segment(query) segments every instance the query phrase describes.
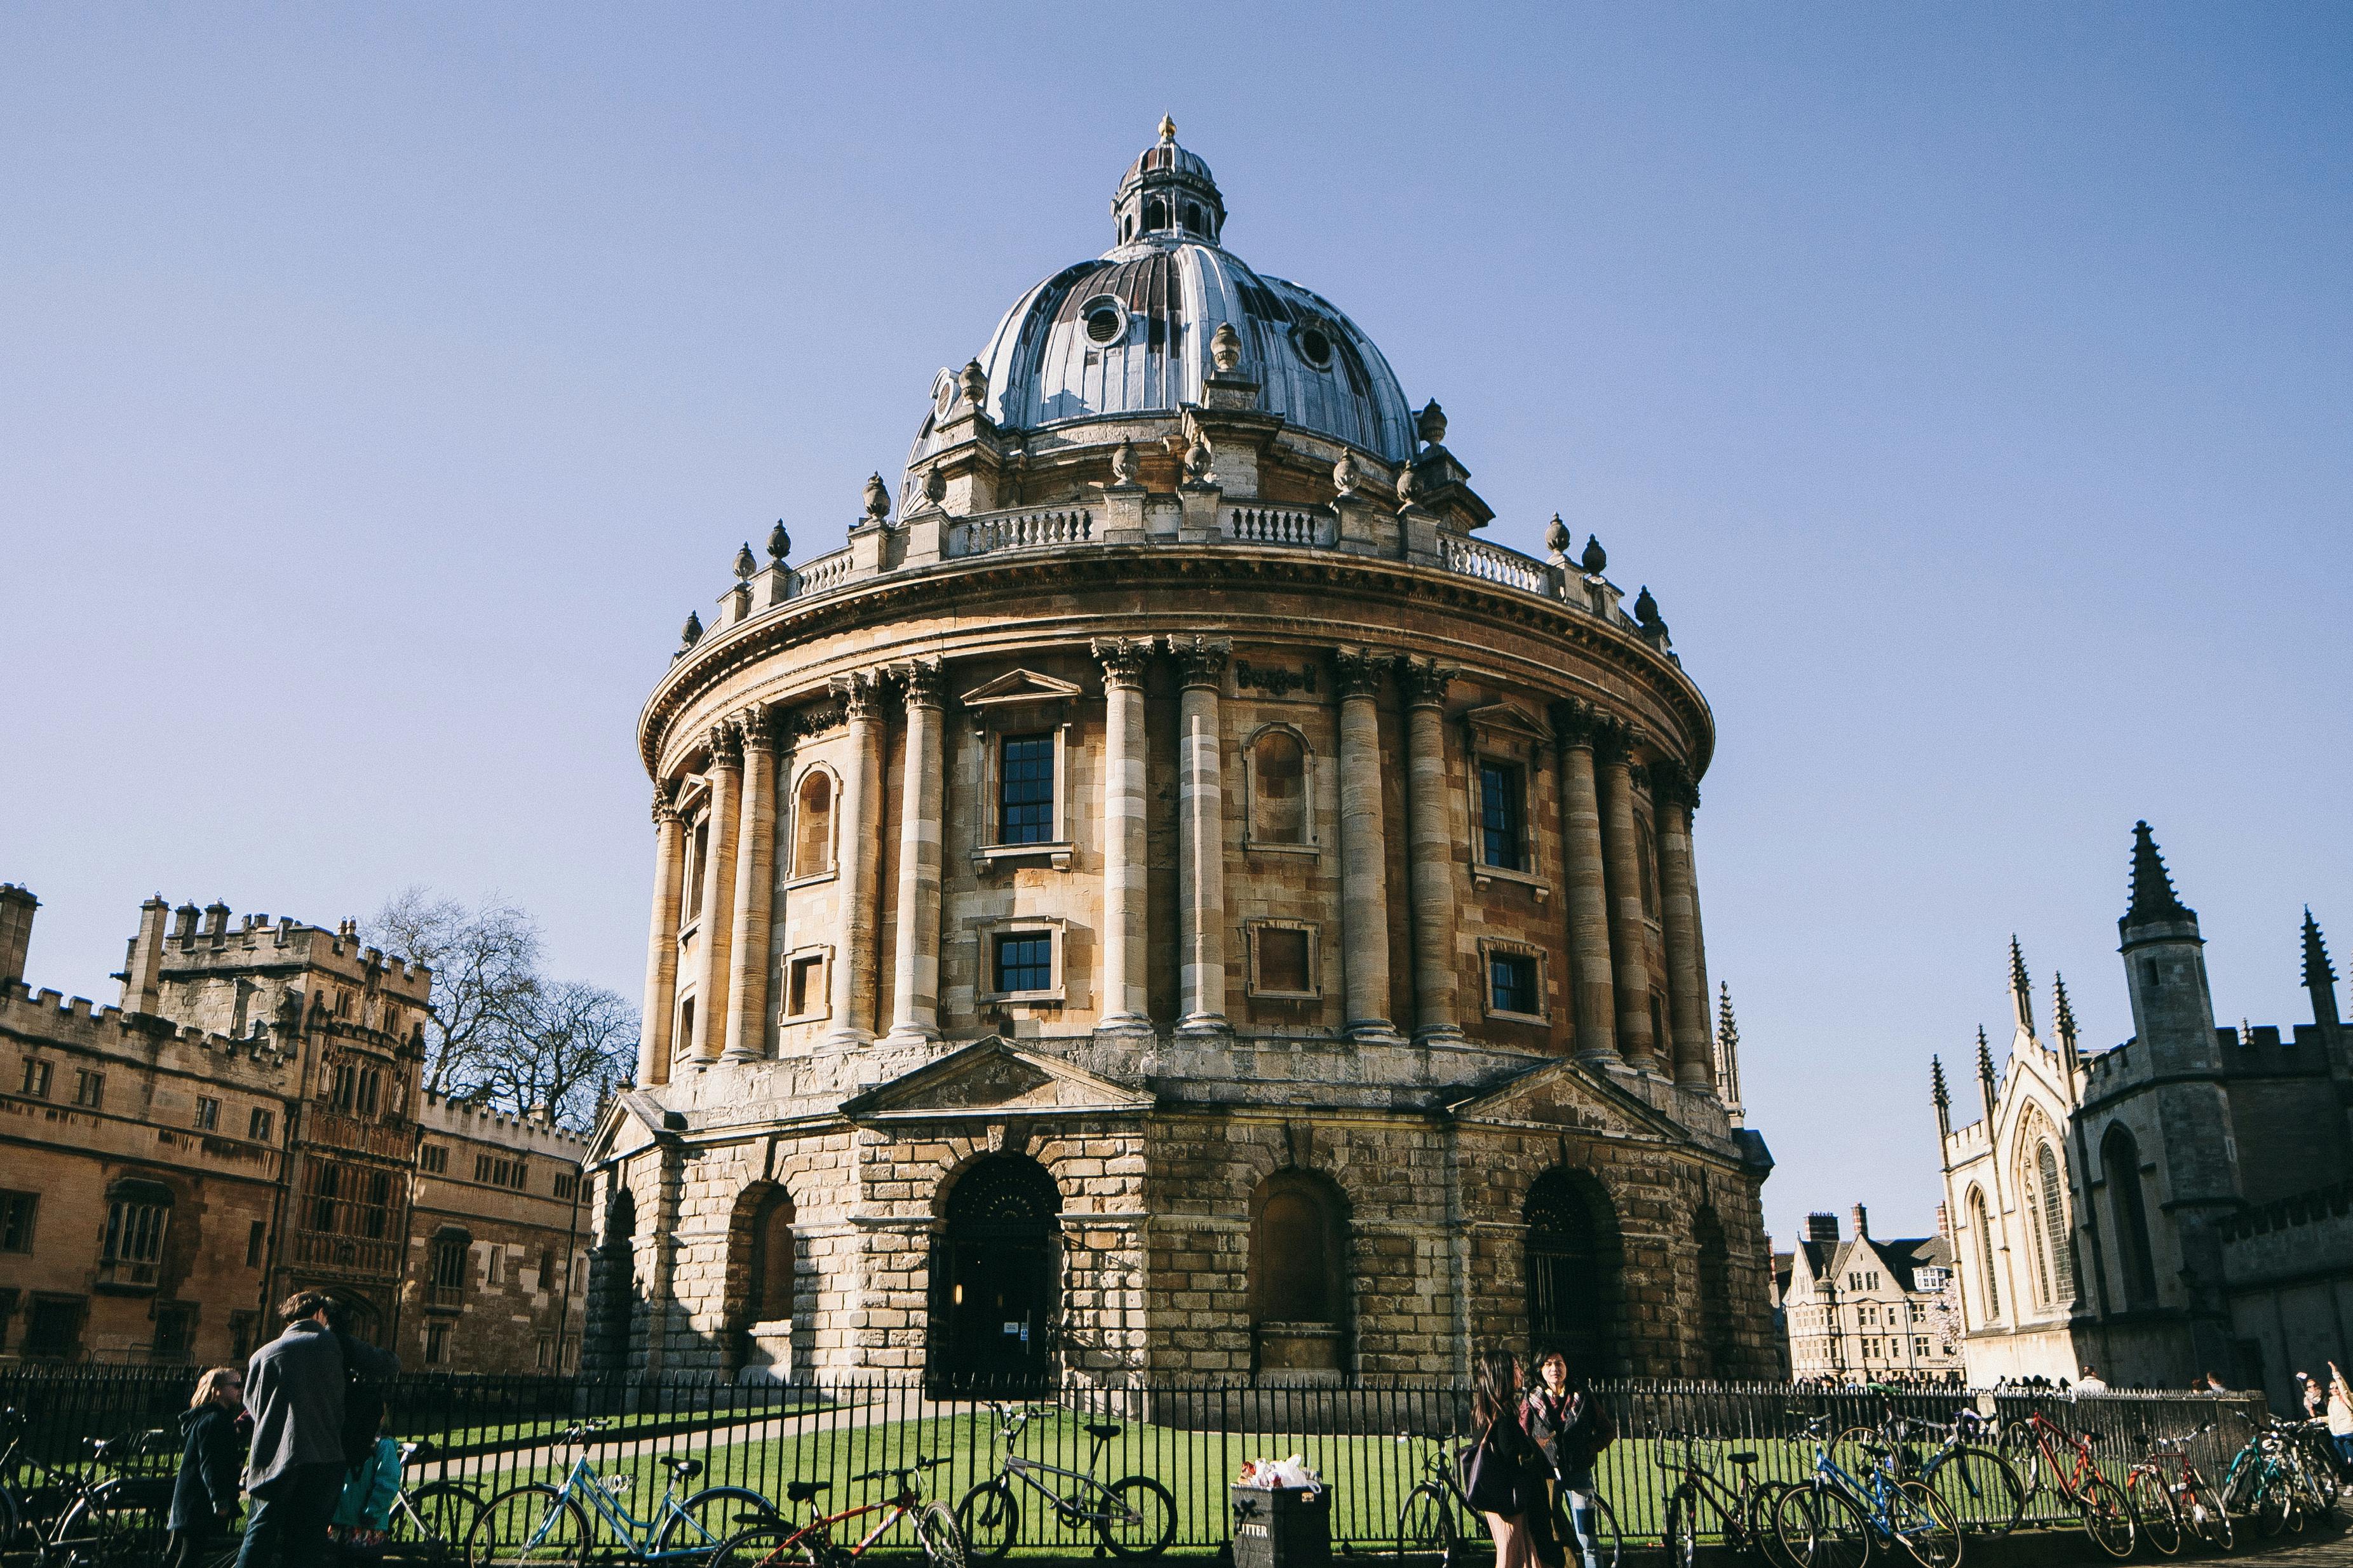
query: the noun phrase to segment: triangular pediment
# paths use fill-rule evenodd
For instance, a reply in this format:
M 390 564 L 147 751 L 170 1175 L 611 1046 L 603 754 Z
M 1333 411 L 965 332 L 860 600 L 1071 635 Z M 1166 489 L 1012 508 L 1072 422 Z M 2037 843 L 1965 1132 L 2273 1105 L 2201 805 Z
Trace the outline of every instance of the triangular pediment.
M 870 1089 L 842 1104 L 842 1114 L 857 1121 L 1081 1112 L 1139 1112 L 1154 1103 L 1150 1094 L 1086 1071 L 1059 1058 L 1018 1048 L 992 1036 Z
M 607 1105 L 589 1142 L 583 1163 L 593 1163 L 630 1154 L 685 1128 L 685 1117 L 664 1107 L 650 1092 L 631 1089 L 616 1096 Z
M 984 709 L 1021 703 L 1060 701 L 1084 696 L 1083 689 L 1074 684 L 1024 668 L 1016 668 L 963 694 L 959 700 L 965 707 Z
M 1534 756 L 1554 742 L 1551 727 L 1540 717 L 1509 701 L 1496 701 L 1468 710 L 1461 718 L 1477 742 L 1488 748 Z
M 1606 1077 L 1567 1059 L 1542 1064 L 1455 1103 L 1450 1110 L 1456 1121 L 1542 1125 L 1615 1136 L 1685 1138 L 1684 1131 L 1638 1098 L 1616 1088 Z

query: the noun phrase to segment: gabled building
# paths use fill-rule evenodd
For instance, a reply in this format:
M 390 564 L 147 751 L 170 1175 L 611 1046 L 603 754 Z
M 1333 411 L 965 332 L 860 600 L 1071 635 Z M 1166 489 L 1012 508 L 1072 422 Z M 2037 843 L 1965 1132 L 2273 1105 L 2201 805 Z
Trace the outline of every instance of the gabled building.
M 1789 1255 L 1786 1274 L 1779 1275 L 1779 1302 L 1786 1326 L 1792 1378 L 1856 1384 L 1879 1381 L 1957 1383 L 1963 1360 L 1943 1305 L 1953 1257 L 1944 1236 L 1880 1240 L 1869 1235 L 1867 1210 L 1858 1204 L 1852 1210 L 1854 1235 L 1842 1240 L 1834 1214 L 1810 1214 L 1804 1237 Z

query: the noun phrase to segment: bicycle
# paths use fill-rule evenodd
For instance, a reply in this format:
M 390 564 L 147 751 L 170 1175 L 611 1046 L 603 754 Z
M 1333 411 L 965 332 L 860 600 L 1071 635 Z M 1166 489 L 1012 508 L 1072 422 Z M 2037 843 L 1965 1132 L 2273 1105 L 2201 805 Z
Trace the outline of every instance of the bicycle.
M 786 1483 L 787 1501 L 809 1504 L 810 1519 L 795 1530 L 786 1520 L 769 1520 L 735 1533 L 707 1557 L 708 1568 L 774 1568 L 788 1563 L 802 1568 L 848 1568 L 902 1520 L 912 1520 L 916 1542 L 928 1568 L 966 1568 L 967 1548 L 963 1532 L 945 1504 L 925 1500 L 923 1473 L 949 1462 L 947 1458 L 919 1458 L 911 1466 L 880 1468 L 849 1478 L 853 1485 L 888 1478 L 897 1480 L 896 1489 L 887 1500 L 863 1504 L 828 1515 L 818 1510 L 815 1499 L 831 1484 L 823 1480 L 798 1480 Z M 849 1546 L 836 1543 L 831 1533 L 835 1525 L 878 1511 L 886 1517 Z
M 1788 1482 L 1760 1481 L 1755 1470 L 1760 1457 L 1754 1451 L 1731 1452 L 1725 1457 L 1739 1472 L 1736 1485 L 1728 1486 L 1699 1461 L 1697 1451 L 1701 1441 L 1714 1441 L 1689 1431 L 1670 1431 L 1656 1439 L 1662 1444 L 1682 1444 L 1683 1452 L 1680 1466 L 1672 1457 L 1656 1461 L 1671 1476 L 1680 1468 L 1682 1479 L 1670 1495 L 1666 1507 L 1664 1540 L 1669 1563 L 1682 1568 L 1694 1568 L 1698 1537 L 1704 1531 L 1703 1509 L 1714 1511 L 1725 1548 L 1736 1552 L 1755 1552 L 1776 1568 L 1795 1568 L 1780 1552 L 1780 1543 L 1772 1528 L 1772 1514 Z
M 1469 1560 L 1467 1543 L 1474 1538 L 1463 1521 L 1476 1514 L 1461 1491 L 1450 1457 L 1458 1442 L 1401 1434 L 1395 1440 L 1398 1445 L 1430 1444 L 1420 1458 L 1423 1479 L 1409 1492 L 1398 1511 L 1397 1552 L 1401 1559 L 1436 1558 L 1440 1568 L 1457 1568 Z M 1597 1490 L 1588 1493 L 1592 1551 L 1600 1568 L 1619 1568 L 1622 1541 L 1617 1519 L 1606 1497 Z M 1570 1557 L 1570 1568 L 1582 1568 L 1581 1533 L 1555 1509 L 1555 1533 Z
M 1877 1542 L 1902 1547 L 1921 1568 L 1958 1568 L 1963 1541 L 1950 1505 L 1919 1480 L 1898 1478 L 1894 1450 L 1877 1442 L 1860 1442 L 1867 1479 L 1857 1477 L 1832 1457 L 1828 1416 L 1808 1418 L 1804 1434 L 1817 1444 L 1813 1465 L 1808 1479 L 1784 1490 L 1775 1507 L 1774 1528 L 1788 1560 L 1801 1568 L 1864 1568 Z
M 1961 1411 L 1951 1423 L 1940 1424 L 1894 1415 L 1891 1407 L 1878 1430 L 1899 1460 L 1898 1476 L 1919 1480 L 1944 1500 L 1957 1519 L 1996 1539 L 2010 1535 L 2022 1519 L 2028 1491 L 2007 1459 L 1996 1450 L 1976 1440 L 1984 1435 L 1989 1423 L 1974 1412 Z M 1942 1441 L 1924 1458 L 1912 1441 L 1918 1435 L 1942 1433 Z M 1852 1441 L 1856 1433 L 1849 1432 L 1841 1442 Z
M 2016 1437 L 2028 1450 L 2025 1477 L 2029 1500 L 2041 1494 L 2047 1472 L 2052 1488 L 2077 1511 L 2087 1535 L 2100 1549 L 2119 1559 L 2129 1556 L 2139 1531 L 2130 1498 L 2099 1468 L 2092 1450 L 2098 1436 L 2071 1434 L 2039 1410 L 2031 1413 L 2022 1426 L 2013 1430 Z
M 2235 1531 L 2218 1494 L 2188 1456 L 2189 1443 L 2213 1428 L 2210 1422 L 2184 1436 L 2151 1438 L 2145 1458 L 2128 1470 L 2125 1489 L 2152 1545 L 2168 1554 L 2179 1548 L 2186 1529 L 2221 1552 L 2232 1549 Z
M 149 1562 L 160 1555 L 172 1482 L 171 1477 L 124 1473 L 158 1433 L 144 1432 L 104 1439 L 86 1439 L 91 1468 L 118 1472 L 93 1481 L 89 1470 L 69 1471 L 47 1464 L 24 1450 L 25 1418 L 12 1407 L 0 1415 L 8 1439 L 0 1462 L 0 1547 L 14 1554 L 30 1549 L 35 1568 L 99 1568 Z M 34 1489 L 20 1486 L 16 1477 L 29 1468 L 43 1483 Z
M 702 1460 L 663 1455 L 659 1461 L 669 1472 L 660 1503 L 648 1519 L 639 1519 L 618 1500 L 631 1480 L 628 1475 L 603 1476 L 585 1451 L 570 1465 L 561 1487 L 535 1481 L 508 1488 L 480 1507 L 467 1535 L 467 1568 L 571 1564 L 586 1557 L 596 1541 L 590 1509 L 619 1540 L 618 1560 L 635 1563 L 700 1563 L 748 1518 L 776 1520 L 777 1510 L 761 1493 L 739 1487 L 711 1487 L 680 1500 L 676 1491 L 703 1471 Z M 607 1423 L 596 1419 L 572 1422 L 560 1439 L 565 1446 L 585 1447 Z
M 1084 1429 L 1094 1439 L 1084 1471 L 1020 1457 L 1014 1449 L 1029 1421 L 1050 1408 L 989 1403 L 998 1428 L 1000 1455 L 997 1473 L 969 1489 L 954 1511 L 970 1554 L 981 1562 L 1000 1559 L 1017 1543 L 1020 1527 L 1020 1506 L 1012 1484 L 1016 1479 L 1039 1495 L 1066 1528 L 1092 1526 L 1105 1548 L 1121 1558 L 1142 1560 L 1158 1556 L 1171 1543 L 1176 1529 L 1175 1499 L 1164 1485 L 1148 1477 L 1134 1473 L 1105 1484 L 1093 1477 L 1106 1446 L 1124 1430 L 1117 1423 L 1087 1423 Z M 1071 1484 L 1061 1492 L 1037 1479 L 1041 1471 Z
M 2273 1419 L 2259 1426 L 2242 1413 L 2238 1417 L 2253 1428 L 2245 1446 L 2234 1456 L 2220 1489 L 2225 1506 L 2253 1520 L 2259 1535 L 2272 1538 L 2285 1530 L 2300 1531 L 2304 1523 L 2306 1488 L 2294 1445 L 2286 1439 L 2283 1424 Z

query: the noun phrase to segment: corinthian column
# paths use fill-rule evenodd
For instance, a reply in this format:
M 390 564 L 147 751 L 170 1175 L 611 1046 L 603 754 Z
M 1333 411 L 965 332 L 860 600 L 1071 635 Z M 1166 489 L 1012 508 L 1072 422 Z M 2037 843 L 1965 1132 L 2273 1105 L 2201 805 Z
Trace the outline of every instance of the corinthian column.
M 1180 670 L 1179 882 L 1182 1004 L 1178 1029 L 1186 1033 L 1226 1033 L 1231 1028 L 1225 1013 L 1226 979 L 1224 899 L 1225 836 L 1222 811 L 1220 685 L 1230 645 L 1197 637 L 1187 639 L 1170 638 L 1170 650 Z
M 881 683 L 875 673 L 860 672 L 834 679 L 833 690 L 844 702 L 849 742 L 842 770 L 838 891 L 840 933 L 831 973 L 830 998 L 833 1018 L 827 1042 L 845 1046 L 870 1043 L 877 988 L 875 939 L 881 805 Z
M 679 903 L 681 890 L 682 833 L 673 805 L 675 786 L 666 782 L 656 784 L 651 808 L 656 835 L 655 868 L 637 1080 L 640 1088 L 668 1083 L 677 975 Z
M 1624 735 L 1612 731 L 1602 738 L 1598 757 L 1604 829 L 1603 844 L 1617 1013 L 1617 1040 L 1623 1060 L 1639 1070 L 1656 1071 L 1658 1059 L 1651 1011 L 1650 974 L 1630 760 Z
M 1434 664 L 1408 661 L 1399 666 L 1407 700 L 1409 820 L 1412 937 L 1417 1006 L 1416 1041 L 1461 1038 L 1457 1003 L 1454 835 L 1445 775 L 1443 703 L 1447 686 L 1455 673 Z
M 1673 1078 L 1679 1085 L 1701 1089 L 1714 1088 L 1713 1043 L 1709 1035 L 1704 972 L 1700 955 L 1697 897 L 1691 841 L 1690 814 L 1697 803 L 1697 789 L 1681 764 L 1661 761 L 1649 769 L 1657 823 L 1659 871 L 1672 1042 Z
M 694 1058 L 702 1062 L 717 1061 L 728 1026 L 731 964 L 744 738 L 740 721 L 731 718 L 714 724 L 711 731 L 706 858 L 695 990 L 697 1017 L 691 1047 Z
M 1616 1060 L 1618 1052 L 1609 928 L 1609 908 L 1604 875 L 1603 836 L 1595 768 L 1595 716 L 1582 703 L 1564 702 L 1554 707 L 1563 793 L 1568 947 L 1574 993 L 1575 1049 L 1578 1058 L 1593 1061 Z
M 1357 1040 L 1391 1041 L 1400 1038 L 1390 1018 L 1389 933 L 1382 769 L 1376 700 L 1381 675 L 1389 659 L 1366 649 L 1340 650 L 1334 658 L 1335 679 L 1339 696 L 1339 764 L 1343 961 L 1347 1034 Z
M 729 992 L 724 1055 L 727 1060 L 751 1060 L 765 1055 L 776 808 L 776 763 L 770 711 L 755 708 L 744 714 L 742 724 L 744 753 L 742 798 L 733 875 Z
M 1106 777 L 1103 838 L 1104 868 L 1102 926 L 1103 981 L 1098 1032 L 1148 1033 L 1145 736 L 1143 681 L 1149 644 L 1124 637 L 1093 641 L 1092 651 L 1103 666 L 1106 703 Z
M 906 729 L 903 757 L 892 1041 L 901 1043 L 936 1039 L 942 875 L 943 728 L 944 684 L 942 666 L 935 661 L 917 661 L 902 671 Z

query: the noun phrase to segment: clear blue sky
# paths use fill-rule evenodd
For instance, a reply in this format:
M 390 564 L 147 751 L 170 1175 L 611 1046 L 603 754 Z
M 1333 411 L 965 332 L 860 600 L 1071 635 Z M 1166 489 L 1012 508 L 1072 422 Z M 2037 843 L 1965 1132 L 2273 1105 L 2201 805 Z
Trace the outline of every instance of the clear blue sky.
M 2353 949 L 2347 618 L 2353 440 L 2353 10 L 2342 6 L 1692 7 L 579 7 L 11 5 L 0 19 L 0 630 L 10 702 L 0 753 L 0 873 L 44 897 L 31 978 L 100 996 L 146 893 L 334 921 L 410 883 L 515 899 L 543 920 L 557 968 L 637 994 L 650 841 L 631 723 L 690 607 L 709 607 L 737 544 L 784 515 L 805 552 L 836 543 L 870 469 L 895 478 L 937 367 L 962 363 L 1025 286 L 1107 244 L 1111 188 L 1166 109 L 1221 179 L 1237 252 L 1340 302 L 1383 344 L 1412 398 L 1440 397 L 1504 542 L 1534 550 L 1553 510 L 1606 542 L 1621 583 L 1652 587 L 1722 724 L 1697 840 L 1712 963 L 1739 1003 L 1752 1117 L 1779 1155 L 1767 1217 L 1785 1239 L 1806 1209 L 1874 1204 L 1882 1234 L 1926 1226 L 1936 1190 L 1926 1063 L 2002 1019 L 2007 939 L 2022 935 L 2040 991 L 2063 967 L 2094 1043 L 2130 1032 L 2114 947 L 2132 820 L 2149 817 L 2203 926 L 2223 1016 L 2293 1023 L 2302 903 Z

